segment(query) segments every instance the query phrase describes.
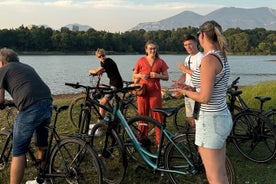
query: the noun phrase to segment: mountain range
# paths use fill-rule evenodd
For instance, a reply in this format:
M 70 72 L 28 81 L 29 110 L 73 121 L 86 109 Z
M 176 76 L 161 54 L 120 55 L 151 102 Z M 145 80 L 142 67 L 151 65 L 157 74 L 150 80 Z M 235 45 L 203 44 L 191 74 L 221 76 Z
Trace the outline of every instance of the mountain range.
M 143 29 L 147 31 L 164 30 L 170 30 L 178 28 L 187 27 L 191 26 L 192 27 L 198 27 L 204 22 L 208 20 L 214 20 L 218 22 L 222 27 L 225 30 L 229 28 L 251 29 L 258 28 L 264 28 L 267 30 L 276 30 L 276 10 L 270 8 L 264 7 L 248 9 L 231 7 L 225 7 L 216 10 L 204 16 L 190 11 L 184 11 L 174 16 L 155 22 L 150 22 L 140 23 L 136 26 L 128 30 L 138 30 Z

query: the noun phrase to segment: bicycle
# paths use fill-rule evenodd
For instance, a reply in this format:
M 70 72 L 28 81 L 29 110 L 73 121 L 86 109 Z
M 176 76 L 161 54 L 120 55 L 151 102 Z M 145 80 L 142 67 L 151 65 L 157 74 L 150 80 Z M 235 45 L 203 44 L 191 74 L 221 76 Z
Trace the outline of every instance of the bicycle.
M 68 114 L 69 118 L 70 121 L 75 128 L 80 128 L 78 127 L 79 117 L 79 113 L 81 110 L 81 106 L 85 105 L 86 95 L 85 93 L 80 96 L 76 98 L 70 103 L 69 108 Z M 130 117 L 132 115 L 137 113 L 136 97 L 130 93 L 125 93 L 123 94 L 123 98 L 124 100 L 126 105 L 125 105 L 123 110 L 123 114 Z M 91 81 L 92 87 L 96 87 L 94 89 L 90 91 L 92 96 L 94 95 L 92 94 L 98 94 L 97 86 L 98 87 L 102 87 L 100 86 L 109 87 L 108 85 L 100 83 L 101 79 L 102 73 L 100 74 L 91 74 Z M 95 122 L 99 119 L 103 119 L 104 117 L 99 116 L 98 113 L 93 110 L 91 112 L 91 123 Z M 132 82 L 126 81 L 122 81 L 125 86 L 129 86 L 134 83 Z M 103 95 L 98 95 L 99 100 L 102 96 Z
M 114 102 L 110 122 L 114 122 L 112 124 L 108 122 L 100 123 L 116 131 L 116 125 L 120 125 L 124 130 L 123 135 L 124 145 L 129 155 L 133 158 L 137 158 L 137 155 L 131 155 L 133 150 L 139 155 L 145 164 L 155 171 L 166 172 L 169 176 L 172 183 L 183 183 L 183 181 L 187 181 L 187 183 L 195 183 L 195 181 L 202 181 L 202 177 L 206 174 L 202 172 L 202 168 L 199 164 L 199 154 L 196 152 L 186 144 L 185 134 L 182 134 L 175 136 L 166 129 L 166 122 L 162 123 L 162 124 L 151 118 L 146 116 L 142 116 L 138 115 L 127 120 L 122 113 L 120 109 L 120 105 L 123 101 L 118 93 L 135 90 L 137 87 L 125 87 L 120 89 L 103 91 L 104 94 L 112 94 L 114 97 Z M 150 148 L 151 143 L 144 138 L 147 138 L 140 133 L 137 127 L 140 121 L 150 126 L 160 130 L 161 134 L 160 141 L 154 150 Z M 96 124 L 92 129 L 92 134 L 91 143 L 93 146 L 97 142 L 93 134 L 97 129 Z M 235 175 L 232 167 L 229 167 L 232 172 L 228 172 L 230 180 L 234 182 Z M 78 87 L 85 87 L 78 84 L 74 84 Z M 104 142 L 103 147 L 108 147 Z M 228 166 L 230 162 L 226 161 Z M 106 137 L 109 134 L 105 134 Z
M 79 134 L 88 134 L 91 140 L 85 140 L 89 141 L 98 154 L 105 167 L 103 175 L 103 180 L 108 183 L 121 183 L 125 175 L 127 166 L 127 157 L 123 142 L 118 132 L 119 128 L 111 127 L 107 125 L 115 125 L 111 123 L 105 123 L 109 121 L 108 117 L 112 112 L 112 107 L 110 104 L 106 106 L 99 104 L 98 97 L 103 95 L 103 91 L 105 90 L 109 91 L 112 90 L 111 88 L 98 86 L 94 87 L 81 85 L 77 83 L 65 83 L 65 85 L 70 86 L 76 89 L 81 88 L 85 90 L 85 96 L 84 103 L 81 107 L 79 117 L 79 121 L 78 126 L 79 130 Z M 92 130 L 89 129 L 89 125 L 91 124 L 91 114 L 101 121 L 94 124 Z M 106 112 L 106 118 L 102 117 L 99 112 L 99 107 L 103 108 Z M 96 136 L 95 131 L 102 132 Z
M 13 124 L 13 121 L 15 116 L 17 112 L 17 110 L 14 103 L 10 100 L 5 100 L 5 103 L 0 107 L 2 115 L 1 114 L 0 120 L 2 125 L 7 126 L 10 128 L 12 128 Z
M 242 92 L 238 88 L 236 85 L 238 83 L 239 77 L 234 80 L 230 86 L 227 91 L 229 102 L 228 107 L 233 117 L 233 127 L 231 133 L 229 137 L 229 141 L 232 141 L 240 153 L 248 159 L 254 162 L 261 163 L 267 162 L 271 160 L 275 156 L 276 152 L 276 137 L 275 126 L 270 120 L 267 115 L 263 111 L 262 107 L 264 102 L 270 99 L 269 97 L 256 97 L 256 99 L 259 99 L 261 103 L 260 109 L 250 109 L 241 96 Z M 236 101 L 240 105 L 234 105 Z
M 78 137 L 78 135 L 70 134 L 64 134 L 65 138 L 61 139 L 61 135 L 59 135 L 56 130 L 56 126 L 58 114 L 68 108 L 68 106 L 53 106 L 53 110 L 55 111 L 55 116 L 54 121 L 52 126 L 47 126 L 50 132 L 48 148 L 46 152 L 45 159 L 46 166 L 42 169 L 40 166 L 41 161 L 37 160 L 35 156 L 34 150 L 31 145 L 28 149 L 28 154 L 32 160 L 33 164 L 37 169 L 37 177 L 36 179 L 38 183 L 42 183 L 46 180 L 49 180 L 50 183 L 102 183 L 102 167 L 97 155 L 90 145 Z M 13 136 L 12 129 L 8 128 L 3 128 L 0 132 L 0 170 L 6 169 L 9 165 L 11 160 L 12 144 L 12 138 Z

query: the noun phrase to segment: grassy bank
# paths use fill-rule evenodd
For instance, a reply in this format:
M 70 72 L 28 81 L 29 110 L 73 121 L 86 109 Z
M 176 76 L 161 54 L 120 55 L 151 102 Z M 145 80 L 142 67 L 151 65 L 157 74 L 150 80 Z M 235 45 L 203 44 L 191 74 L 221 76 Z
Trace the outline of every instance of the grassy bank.
M 269 162 L 270 163 L 260 164 L 254 163 L 244 158 L 237 150 L 231 142 L 228 146 L 228 155 L 233 163 L 236 170 L 237 180 L 237 184 L 276 184 L 276 158 Z M 272 107 L 276 108 L 276 81 L 272 82 L 258 84 L 253 86 L 247 86 L 240 88 L 244 91 L 242 95 L 249 106 L 257 108 L 259 107 L 259 102 L 253 98 L 256 96 L 269 96 L 273 99 L 265 104 L 265 110 Z M 160 173 L 153 173 L 143 170 L 136 170 L 133 163 L 129 163 L 127 174 L 123 182 L 124 184 L 131 183 L 137 184 L 140 183 L 157 183 L 160 179 Z M 74 129 L 68 120 L 68 115 L 66 111 L 60 114 L 58 125 L 58 132 L 70 132 L 74 131 Z M 68 95 L 57 95 L 53 96 L 54 100 L 54 104 L 59 105 L 69 105 L 72 100 L 78 95 L 76 94 L 72 94 Z M 35 171 L 33 167 L 31 167 L 31 163 L 29 163 L 25 174 L 24 181 L 28 179 L 33 179 L 35 176 Z M 8 183 L 9 168 L 1 171 L 0 178 L 0 183 L 4 184 Z M 164 106 L 169 107 L 175 106 L 183 101 L 182 99 L 170 99 L 168 100 L 164 100 Z M 167 183 L 167 179 L 166 174 L 160 183 Z M 2 118 L 1 123 L 1 128 L 7 126 Z M 4 111 L 0 112 L 0 117 L 4 117 Z

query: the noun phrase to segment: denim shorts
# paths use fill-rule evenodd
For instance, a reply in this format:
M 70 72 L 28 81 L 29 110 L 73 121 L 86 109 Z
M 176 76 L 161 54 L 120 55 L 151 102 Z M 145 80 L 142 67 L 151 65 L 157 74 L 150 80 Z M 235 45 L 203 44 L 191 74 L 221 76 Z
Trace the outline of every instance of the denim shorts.
M 18 113 L 15 118 L 13 133 L 13 156 L 19 156 L 23 155 L 27 153 L 28 149 L 33 133 L 35 133 L 35 145 L 41 147 L 46 147 L 48 144 L 48 129 L 44 127 L 46 126 L 44 125 L 49 125 L 51 121 L 52 109 L 52 100 L 50 99 L 45 99 L 47 100 L 42 100 L 35 103 L 31 105 L 26 109 Z
M 193 113 L 195 101 L 189 98 L 185 97 L 185 105 L 186 117 L 193 117 Z
M 198 120 L 196 120 L 196 127 L 195 144 L 202 147 L 212 149 L 221 149 L 223 146 L 227 138 L 231 131 L 233 124 L 232 118 L 230 113 L 228 109 L 226 108 L 227 109 L 217 112 L 210 112 L 200 111 Z

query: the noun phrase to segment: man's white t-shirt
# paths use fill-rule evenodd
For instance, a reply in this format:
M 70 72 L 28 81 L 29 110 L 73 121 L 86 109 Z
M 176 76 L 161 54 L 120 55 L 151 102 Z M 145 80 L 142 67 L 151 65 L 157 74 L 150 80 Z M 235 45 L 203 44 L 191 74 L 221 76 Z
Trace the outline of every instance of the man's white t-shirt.
M 199 68 L 199 67 L 201 63 L 201 61 L 204 55 L 202 52 L 198 52 L 196 55 L 192 56 L 190 55 L 185 58 L 184 65 L 186 66 L 190 69 L 194 71 L 198 68 Z M 186 73 L 186 77 L 185 84 L 193 87 L 193 85 L 191 81 L 191 75 Z

